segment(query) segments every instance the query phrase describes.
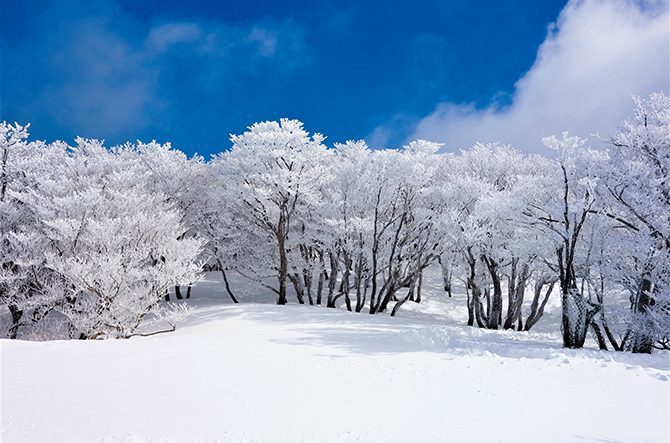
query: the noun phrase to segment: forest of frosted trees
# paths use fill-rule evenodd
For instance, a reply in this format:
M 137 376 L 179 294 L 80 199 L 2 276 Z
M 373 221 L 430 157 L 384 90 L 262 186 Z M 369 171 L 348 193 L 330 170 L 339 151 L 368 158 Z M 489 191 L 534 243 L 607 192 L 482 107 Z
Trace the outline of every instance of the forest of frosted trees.
M 173 328 L 189 305 L 172 301 L 186 297 L 205 269 L 219 272 L 232 302 L 238 302 L 226 276 L 234 271 L 274 292 L 278 304 L 295 303 L 338 307 L 362 314 L 395 315 L 407 301 L 420 302 L 423 271 L 432 264 L 442 267 L 445 297 L 451 296 L 452 284 L 461 281 L 467 292 L 468 326 L 528 332 L 540 320 L 549 297 L 560 297 L 562 312 L 560 331 L 565 348 L 582 348 L 589 337 L 602 349 L 643 353 L 670 348 L 670 97 L 660 93 L 636 100 L 630 117 L 606 140 L 608 149 L 591 149 L 583 139 L 566 134 L 544 138 L 547 156 L 529 155 L 502 144 L 479 144 L 459 153 L 442 153 L 442 145 L 418 139 L 399 150 L 372 150 L 361 140 L 326 147 L 322 134 L 309 134 L 297 120 L 255 123 L 244 134 L 231 136 L 232 147 L 207 161 L 198 156 L 191 158 L 167 144 L 137 142 L 109 148 L 99 141 L 77 138 L 76 143 L 29 141 L 27 125 L 1 123 L 0 132 L 0 292 L 6 336 L 15 338 L 33 329 L 57 339 L 64 326 L 70 338 L 124 338 L 134 336 L 147 318 L 162 318 Z M 622 298 L 626 309 L 617 309 Z

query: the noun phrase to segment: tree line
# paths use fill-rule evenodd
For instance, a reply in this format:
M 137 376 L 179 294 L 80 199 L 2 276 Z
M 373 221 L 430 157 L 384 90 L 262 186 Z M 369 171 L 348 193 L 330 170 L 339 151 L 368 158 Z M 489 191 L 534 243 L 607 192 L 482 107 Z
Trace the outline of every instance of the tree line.
M 600 348 L 645 353 L 670 347 L 670 97 L 658 92 L 647 99 L 634 98 L 634 111 L 603 149 L 590 149 L 585 139 L 564 134 L 543 139 L 549 156 L 526 154 L 502 143 L 479 144 L 458 153 L 441 153 L 443 145 L 418 139 L 397 150 L 372 150 L 361 140 L 326 146 L 323 135 L 308 133 L 299 120 L 255 123 L 243 134 L 231 136 L 232 148 L 207 160 L 199 156 L 189 157 L 167 144 L 138 142 L 107 148 L 101 141 L 77 138 L 74 145 L 28 140 L 27 126 L 0 124 L 0 302 L 6 307 L 9 338 L 38 326 L 47 332 L 56 318 L 72 338 L 130 337 L 148 316 L 166 319 L 172 326 L 184 309 L 163 300 L 186 297 L 205 269 L 219 271 L 232 302 L 238 302 L 226 276 L 233 270 L 273 292 L 279 305 L 289 303 L 289 286 L 298 303 L 344 308 L 350 311 L 395 315 L 407 301 L 420 302 L 424 269 L 435 263 L 441 267 L 446 296 L 451 296 L 454 282 L 462 281 L 467 294 L 468 326 L 528 332 L 540 319 L 550 295 L 560 296 L 562 345 L 569 348 L 583 348 L 589 332 Z

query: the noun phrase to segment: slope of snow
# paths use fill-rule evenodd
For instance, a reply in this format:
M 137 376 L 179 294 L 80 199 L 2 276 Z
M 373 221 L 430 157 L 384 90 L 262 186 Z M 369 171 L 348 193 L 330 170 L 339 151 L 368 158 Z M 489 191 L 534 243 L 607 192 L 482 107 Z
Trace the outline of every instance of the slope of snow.
M 525 333 L 481 330 L 465 327 L 463 294 L 448 299 L 440 289 L 437 276 L 428 279 L 422 304 L 406 303 L 397 316 L 357 314 L 321 307 L 270 304 L 272 296 L 240 280 L 235 283 L 243 303 L 231 305 L 216 274 L 211 274 L 193 290 L 194 314 L 174 333 L 127 340 L 30 342 L 1 340 L 2 442 L 133 442 L 210 441 L 255 442 L 380 441 L 515 442 L 670 442 L 669 353 L 642 356 L 585 349 L 580 351 L 562 350 L 555 325 L 557 310 L 550 311 L 538 326 L 538 332 Z

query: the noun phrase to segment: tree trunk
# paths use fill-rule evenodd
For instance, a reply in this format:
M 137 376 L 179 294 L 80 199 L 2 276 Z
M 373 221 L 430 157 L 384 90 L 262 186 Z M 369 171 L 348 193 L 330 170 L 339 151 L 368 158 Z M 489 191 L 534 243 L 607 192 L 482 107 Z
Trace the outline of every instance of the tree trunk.
M 361 254 L 359 254 L 359 258 L 357 261 L 354 277 L 354 285 L 356 289 L 356 302 L 355 311 L 360 312 L 364 306 L 365 300 L 363 299 L 362 284 L 362 265 Z
M 344 293 L 345 303 L 347 309 L 350 313 L 352 310 L 352 306 L 348 288 L 346 288 Z
M 350 289 L 351 263 L 348 253 L 343 252 L 344 264 L 345 269 L 342 278 L 340 292 L 344 293 L 345 304 L 348 311 L 351 312 L 352 310 L 351 300 L 349 295 Z
M 9 339 L 16 339 L 18 334 L 18 330 L 20 326 L 20 322 L 23 315 L 23 310 L 19 309 L 16 305 L 11 304 L 8 306 L 11 316 L 11 326 L 9 330 Z
M 182 300 L 183 298 L 182 293 L 181 295 L 180 285 L 175 285 L 175 296 L 177 300 Z
M 286 290 L 287 292 L 287 284 L 288 264 L 287 255 L 285 247 L 285 238 L 283 226 L 283 214 L 280 218 L 280 227 L 277 232 L 278 244 L 280 260 L 280 264 L 278 274 L 278 279 L 279 287 L 277 303 L 279 305 L 285 305 L 287 302 Z
M 555 281 L 548 282 L 546 279 L 541 279 L 535 282 L 534 293 L 534 297 L 531 306 L 531 311 L 527 319 L 524 327 L 524 331 L 528 331 L 537 323 L 544 313 L 544 309 L 548 300 L 549 296 L 555 285 Z M 545 285 L 548 285 L 544 298 L 540 304 L 539 300 L 543 289 Z
M 484 256 L 484 261 L 489 271 L 493 285 L 493 293 L 490 310 L 486 327 L 489 329 L 498 329 L 502 314 L 502 293 L 501 282 L 498 270 L 498 264 L 494 260 Z
M 225 270 L 224 270 L 223 266 L 220 267 L 223 278 L 225 287 L 227 292 L 233 303 L 238 303 L 238 301 L 234 295 L 230 287 Z
M 305 291 L 307 295 L 309 304 L 314 306 L 314 300 L 312 296 L 312 271 L 308 269 L 303 269 L 303 276 Z
M 561 329 L 563 341 L 563 346 L 566 348 L 579 349 L 583 347 L 588 329 L 589 311 L 585 301 L 577 286 L 576 278 L 572 260 L 572 249 L 567 241 L 565 246 L 557 250 L 558 263 L 559 269 L 559 280 L 561 288 L 562 319 L 561 324 Z
M 581 298 L 581 294 L 577 294 L 577 288 L 571 288 L 562 288 L 561 296 L 562 308 L 562 316 L 561 329 L 563 340 L 563 347 L 577 349 L 582 347 L 585 340 L 585 332 L 588 327 L 585 322 L 584 307 Z M 581 339 L 584 335 L 584 340 Z
M 505 321 L 503 328 L 507 330 L 513 328 L 514 322 L 514 316 L 516 304 L 515 295 L 516 297 L 516 292 L 517 276 L 516 272 L 517 268 L 517 258 L 512 259 L 511 266 L 510 275 L 508 279 L 508 294 L 507 313 Z
M 600 328 L 596 321 L 592 321 L 591 326 L 597 341 L 600 350 L 608 350 L 607 344 Z
M 300 278 L 299 274 L 295 273 L 296 274 L 288 274 L 288 278 L 292 283 L 295 290 L 297 299 L 300 304 L 304 304 L 304 289 L 301 278 Z
M 526 262 L 521 268 L 518 274 L 513 270 L 508 290 L 508 310 L 504 326 L 504 329 L 511 329 L 515 328 L 515 322 L 517 330 L 522 331 L 522 323 L 521 312 L 525 296 L 525 289 L 529 271 L 528 265 Z
M 377 293 L 377 275 L 378 259 L 377 255 L 378 251 L 378 244 L 379 240 L 378 235 L 378 230 L 379 208 L 381 198 L 382 188 L 380 185 L 377 194 L 374 215 L 373 243 L 372 250 L 372 261 L 371 288 L 369 312 L 371 314 L 375 314 L 377 305 L 378 304 L 377 299 L 379 296 Z
M 421 303 L 422 282 L 422 276 L 423 272 L 421 269 L 419 272 L 417 284 L 416 289 L 416 296 L 414 301 L 417 303 Z
M 618 343 L 614 335 L 609 327 L 605 317 L 601 311 L 601 318 L 600 316 L 602 326 L 605 333 L 612 346 L 615 351 L 622 351 L 624 346 L 623 339 L 621 343 Z
M 376 310 L 376 313 L 380 313 L 385 312 L 388 307 L 388 305 L 394 296 L 397 290 L 395 283 L 389 283 L 386 287 L 386 289 L 384 297 Z
M 402 299 L 397 302 L 393 308 L 390 315 L 391 317 L 395 316 L 398 311 L 402 305 L 413 297 L 415 290 L 416 283 L 416 279 L 413 279 L 410 285 L 410 287 L 406 296 Z
M 324 284 L 325 279 L 327 279 L 327 273 L 325 269 L 324 256 L 323 258 L 324 252 L 320 250 L 318 251 L 319 261 L 319 275 L 318 279 L 317 284 L 316 305 L 321 305 L 322 301 L 322 297 Z
M 329 253 L 330 259 L 330 274 L 328 284 L 328 288 L 327 307 L 335 308 L 335 302 L 334 295 L 336 284 L 338 270 L 336 258 L 332 252 Z
M 453 272 L 450 264 L 444 264 L 440 258 L 439 260 L 442 273 L 444 291 L 448 293 L 448 297 L 452 297 L 452 276 Z
M 321 305 L 322 301 L 322 296 L 326 271 L 322 269 L 319 273 L 319 276 L 317 286 L 317 290 L 316 303 L 317 305 Z
M 650 306 L 652 306 L 654 302 L 653 298 L 650 295 L 653 289 L 652 281 L 643 277 L 641 285 L 636 298 L 635 313 L 642 317 L 634 329 L 632 339 L 632 353 L 642 353 L 651 354 L 653 347 L 653 338 L 648 331 L 647 319 L 644 318 Z
M 472 253 L 470 248 L 468 248 L 466 258 L 469 268 L 469 274 L 467 280 L 466 287 L 470 290 L 470 294 L 468 308 L 468 313 L 469 317 L 468 322 L 468 326 L 473 326 L 476 319 L 479 328 L 484 328 L 484 323 L 482 319 L 480 298 L 481 296 L 481 291 L 476 282 L 476 261 Z
M 474 326 L 474 310 L 473 299 L 471 296 L 470 292 L 470 288 L 467 284 L 466 287 L 467 306 L 468 310 L 468 318 L 467 325 L 470 326 Z
M 488 324 L 488 319 L 490 315 L 490 310 L 491 306 L 490 299 L 490 293 L 489 289 L 484 289 L 484 297 L 486 301 L 486 309 L 484 309 L 483 304 L 481 300 L 481 292 L 478 287 L 473 288 L 473 298 L 476 293 L 475 313 L 475 317 L 479 328 L 486 328 Z

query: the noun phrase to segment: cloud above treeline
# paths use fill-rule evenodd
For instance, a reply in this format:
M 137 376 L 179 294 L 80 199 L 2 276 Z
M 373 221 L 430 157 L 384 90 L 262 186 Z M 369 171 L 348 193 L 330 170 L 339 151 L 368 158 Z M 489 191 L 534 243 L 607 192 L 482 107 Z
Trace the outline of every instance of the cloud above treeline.
M 433 112 L 418 121 L 409 139 L 422 138 L 446 143 L 446 149 L 451 151 L 469 147 L 476 141 L 509 143 L 527 152 L 546 152 L 541 143 L 542 137 L 566 130 L 574 134 L 589 138 L 593 145 L 602 144 L 632 111 L 631 95 L 644 96 L 659 90 L 667 91 L 670 86 L 670 41 L 668 1 L 585 0 L 569 2 L 549 29 L 545 40 L 538 49 L 536 60 L 530 70 L 517 81 L 511 103 L 503 106 L 493 103 L 482 110 L 466 104 L 439 103 Z M 380 126 L 372 135 L 377 137 L 388 129 Z

